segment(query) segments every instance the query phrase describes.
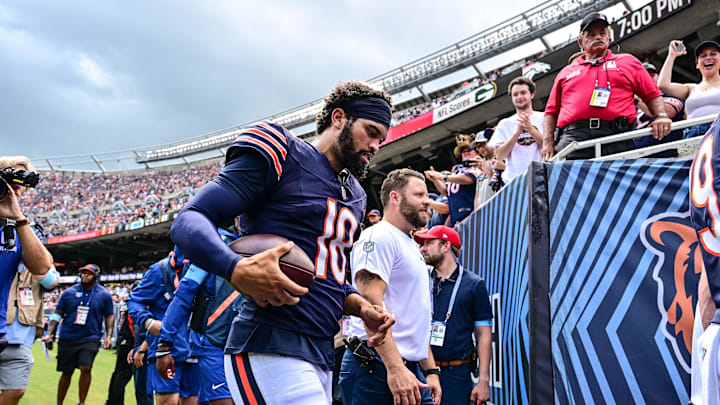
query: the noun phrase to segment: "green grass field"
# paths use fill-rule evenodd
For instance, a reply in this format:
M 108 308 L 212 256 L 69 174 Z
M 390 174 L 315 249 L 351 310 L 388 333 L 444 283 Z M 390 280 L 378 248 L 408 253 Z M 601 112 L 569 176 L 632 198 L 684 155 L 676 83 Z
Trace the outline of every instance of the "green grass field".
M 57 345 L 50 351 L 51 361 L 46 361 L 40 343 L 35 343 L 32 348 L 35 361 L 27 390 L 19 404 L 24 405 L 56 405 L 56 399 L 57 385 L 60 375 L 56 370 Z M 109 383 L 115 365 L 116 357 L 114 351 L 100 349 L 93 364 L 91 386 L 86 401 L 86 405 L 103 405 L 107 399 Z M 79 370 L 75 370 L 64 404 L 69 405 L 75 405 L 78 401 L 78 386 Z M 132 378 L 126 387 L 125 400 L 125 405 L 136 405 Z

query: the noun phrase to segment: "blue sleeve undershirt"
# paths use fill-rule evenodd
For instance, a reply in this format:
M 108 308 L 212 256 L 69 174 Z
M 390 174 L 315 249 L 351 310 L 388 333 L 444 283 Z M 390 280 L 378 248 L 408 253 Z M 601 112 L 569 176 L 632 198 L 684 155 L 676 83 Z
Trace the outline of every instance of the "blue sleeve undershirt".
M 268 162 L 259 152 L 245 148 L 236 148 L 234 155 L 215 180 L 202 187 L 183 209 L 173 223 L 171 230 L 172 240 L 195 265 L 230 280 L 235 265 L 242 257 L 231 250 L 223 241 L 217 231 L 218 227 L 250 209 L 254 203 L 261 200 L 265 189 L 274 180 Z

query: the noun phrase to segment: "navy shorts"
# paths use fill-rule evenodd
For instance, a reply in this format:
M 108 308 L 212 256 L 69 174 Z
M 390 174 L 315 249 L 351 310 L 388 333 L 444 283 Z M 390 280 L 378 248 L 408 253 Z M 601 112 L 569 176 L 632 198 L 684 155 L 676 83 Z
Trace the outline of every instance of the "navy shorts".
M 57 371 L 62 372 L 72 372 L 73 370 L 82 366 L 87 367 L 92 367 L 95 357 L 98 352 L 100 347 L 100 343 L 99 339 L 80 340 L 64 340 L 62 339 L 58 341 Z
M 149 394 L 162 394 L 179 393 L 181 398 L 187 398 L 198 395 L 200 390 L 200 383 L 199 372 L 197 363 L 179 362 L 175 362 L 175 374 L 173 379 L 163 379 L 157 371 L 155 359 L 152 359 L 148 366 L 147 383 L 147 389 Z
M 209 348 L 205 347 L 203 350 L 203 355 L 198 357 L 198 366 L 200 378 L 200 393 L 198 397 L 198 402 L 203 403 L 219 399 L 232 398 L 226 379 L 224 367 L 224 349 L 219 347 Z

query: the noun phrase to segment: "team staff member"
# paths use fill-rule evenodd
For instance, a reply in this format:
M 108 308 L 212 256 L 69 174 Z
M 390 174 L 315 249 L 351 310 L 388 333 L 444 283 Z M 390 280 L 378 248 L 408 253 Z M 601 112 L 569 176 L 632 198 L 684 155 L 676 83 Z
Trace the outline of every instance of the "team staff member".
M 372 209 L 367 215 L 369 223 L 372 225 L 374 225 L 381 221 L 382 217 L 380 211 L 376 209 Z
M 422 250 L 425 262 L 434 267 L 431 273 L 433 282 L 432 297 L 433 307 L 431 337 L 430 343 L 436 363 L 441 369 L 440 379 L 443 395 L 441 404 L 467 404 L 469 400 L 474 404 L 483 404 L 490 399 L 489 377 L 492 337 L 492 312 L 485 284 L 476 274 L 464 269 L 458 263 L 461 246 L 460 236 L 451 228 L 443 226 L 436 226 L 426 233 L 414 235 L 415 240 L 423 245 Z M 471 378 L 473 346 L 471 336 L 474 332 L 476 338 L 479 376 L 478 383 L 474 388 Z
M 111 293 L 97 283 L 100 271 L 100 267 L 94 264 L 89 264 L 79 268 L 81 282 L 69 288 L 62 293 L 56 306 L 55 311 L 51 317 L 48 332 L 42 339 L 47 342 L 53 339 L 59 322 L 63 320 L 58 343 L 57 371 L 62 372 L 58 385 L 57 398 L 57 404 L 63 404 L 75 368 L 79 368 L 81 373 L 79 380 L 79 404 L 84 405 L 91 382 L 91 371 L 94 359 L 99 349 L 99 341 L 102 336 L 102 322 L 105 321 L 105 338 L 103 344 L 103 349 L 110 349 L 114 322 L 114 313 Z
M 317 137 L 313 145 L 301 140 L 281 126 L 271 122 L 260 122 L 244 129 L 227 152 L 226 164 L 218 178 L 204 186 L 183 209 L 172 225 L 172 238 L 188 255 L 195 265 L 225 278 L 246 297 L 240 313 L 233 321 L 225 350 L 225 372 L 235 403 L 326 404 L 331 403 L 334 359 L 333 337 L 339 329 L 339 321 L 344 313 L 362 317 L 373 333 L 372 342 L 381 343 L 394 318 L 379 307 L 374 307 L 346 282 L 347 254 L 359 231 L 366 205 L 366 195 L 358 180 L 364 178 L 370 161 L 387 134 L 391 118 L 390 96 L 358 80 L 338 84 L 326 98 L 323 108 L 317 118 Z M 250 235 L 270 232 L 293 241 L 250 257 L 241 257 L 224 244 L 216 228 L 242 214 L 242 231 Z M 293 247 L 293 243 L 315 260 L 317 277 L 308 289 L 295 283 L 279 269 L 278 259 Z
M 655 119 L 651 125 L 655 139 L 661 139 L 669 133 L 671 122 L 666 112 L 661 92 L 637 58 L 628 54 L 614 54 L 608 49 L 610 42 L 610 29 L 607 17 L 599 13 L 591 13 L 583 19 L 578 43 L 585 54 L 580 56 L 577 62 L 562 69 L 555 79 L 545 110 L 542 158 L 547 160 L 573 142 L 599 138 L 631 130 L 637 114 L 634 102 L 634 94 L 638 95 L 647 106 Z M 634 141 L 630 140 L 601 146 L 603 155 L 634 149 Z M 571 153 L 567 159 L 588 159 L 594 157 L 594 150 L 590 148 Z M 555 145 L 554 136 L 556 128 L 560 128 L 559 142 Z
M 400 169 L 390 172 L 382 184 L 380 192 L 384 215 L 383 221 L 363 231 L 351 254 L 354 284 L 363 295 L 374 305 L 383 306 L 396 316 L 397 321 L 383 344 L 376 347 L 376 353 L 369 358 L 357 357 L 361 353 L 372 353 L 364 342 L 368 337 L 358 319 L 352 319 L 350 335 L 355 337 L 348 342 L 341 367 L 340 384 L 344 405 L 381 404 L 439 404 L 442 395 L 438 374 L 429 345 L 430 333 L 430 311 L 429 276 L 423 259 L 416 244 L 410 235 L 411 230 L 425 226 L 428 220 L 428 196 L 424 177 L 418 172 L 408 169 Z M 423 372 L 428 370 L 427 381 Z
M 0 239 L 0 339 L 6 334 L 7 328 L 6 319 L 9 291 L 21 261 L 31 274 L 38 275 L 46 275 L 53 263 L 53 258 L 33 231 L 28 220 L 19 204 L 19 200 L 25 191 L 25 187 L 15 184 L 8 185 L 1 179 L 2 185 L 7 187 L 8 195 L 0 201 L 0 233 L 5 231 L 5 220 L 13 220 L 16 228 L 13 232 L 15 242 L 14 246 L 8 246 L 8 242 L 4 237 Z M 0 160 L 0 169 L 12 168 L 32 171 L 34 168 L 30 160 L 24 156 L 2 156 Z
M 159 343 L 158 337 L 167 308 L 175 296 L 178 285 L 191 265 L 177 246 L 167 257 L 153 264 L 145 273 L 139 285 L 132 290 L 128 304 L 128 311 L 135 325 L 143 325 L 146 331 L 146 341 L 140 348 L 147 350 L 148 367 L 147 372 L 148 391 L 155 392 L 157 405 L 182 404 L 195 404 L 200 388 L 197 361 L 191 358 L 187 330 L 178 331 L 172 347 Z M 171 380 L 162 378 L 155 365 L 157 354 L 172 353 L 176 361 L 175 368 L 175 377 Z
M 58 272 L 53 268 L 46 275 L 35 275 L 26 270 L 25 266 L 21 264 L 10 290 L 9 304 L 7 316 L 8 328 L 7 337 L 9 345 L 0 354 L 0 404 L 5 405 L 17 404 L 23 395 L 28 384 L 33 363 L 32 346 L 35 340 L 42 336 L 44 323 L 44 303 L 42 297 L 43 290 L 50 290 L 57 285 L 59 278 Z
M 178 336 L 185 331 L 190 318 L 190 346 L 193 357 L 198 359 L 200 389 L 197 402 L 215 405 L 233 405 L 232 397 L 227 382 L 224 370 L 224 348 L 232 320 L 239 311 L 244 298 L 220 277 L 192 265 L 180 282 L 174 298 L 170 304 L 163 320 L 159 337 L 161 345 L 172 347 Z M 175 374 L 174 355 L 167 350 L 165 355 L 157 355 L 156 366 L 157 370 L 163 378 L 169 378 Z M 235 240 L 238 236 L 219 228 L 219 233 L 228 244 Z

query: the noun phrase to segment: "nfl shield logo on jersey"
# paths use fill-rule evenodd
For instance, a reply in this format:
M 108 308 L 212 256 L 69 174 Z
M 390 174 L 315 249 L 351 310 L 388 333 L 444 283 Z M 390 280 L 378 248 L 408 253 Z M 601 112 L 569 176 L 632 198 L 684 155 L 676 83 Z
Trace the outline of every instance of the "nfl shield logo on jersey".
M 371 241 L 365 241 L 363 245 L 363 251 L 366 253 L 371 253 L 374 249 L 374 247 L 375 243 Z

